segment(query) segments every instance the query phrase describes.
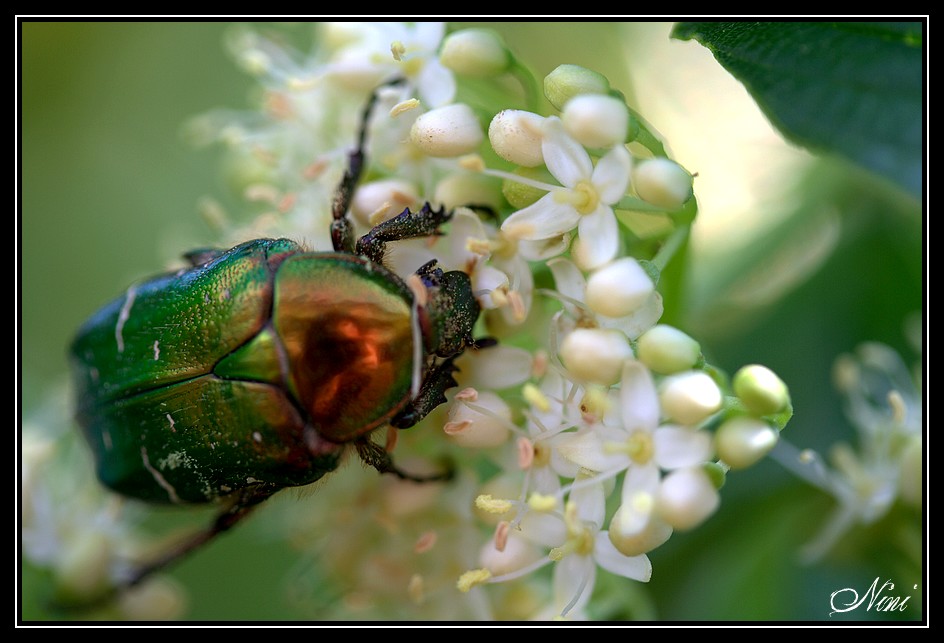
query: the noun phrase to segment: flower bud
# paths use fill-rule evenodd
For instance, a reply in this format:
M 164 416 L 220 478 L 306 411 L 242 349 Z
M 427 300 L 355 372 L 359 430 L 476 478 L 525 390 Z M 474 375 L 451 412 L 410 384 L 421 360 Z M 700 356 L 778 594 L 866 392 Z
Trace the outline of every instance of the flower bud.
M 63 553 L 57 568 L 57 577 L 58 591 L 68 599 L 92 596 L 96 596 L 107 588 L 110 582 L 108 576 L 110 544 L 106 535 L 100 531 L 85 531 L 76 534 L 63 544 Z
M 582 94 L 605 94 L 609 92 L 610 86 L 606 77 L 599 73 L 577 65 L 565 64 L 559 66 L 544 78 L 544 89 L 545 95 L 551 104 L 559 110 L 573 97 Z
M 673 471 L 664 477 L 657 493 L 657 509 L 659 516 L 675 529 L 684 530 L 695 528 L 715 512 L 720 503 L 719 495 L 709 476 L 700 468 L 685 468 Z
M 119 605 L 122 617 L 126 620 L 133 621 L 166 621 L 179 619 L 183 614 L 186 608 L 186 600 L 183 591 L 176 583 L 165 577 L 159 576 L 150 578 L 146 582 L 135 586 L 121 593 L 119 597 Z
M 610 540 L 617 550 L 627 556 L 634 556 L 646 553 L 665 543 L 672 534 L 672 528 L 654 513 L 654 499 L 649 493 L 637 493 L 627 504 L 625 503 L 618 508 L 610 523 L 608 533 Z
M 612 262 L 598 269 L 589 276 L 586 289 L 586 303 L 594 312 L 609 317 L 624 317 L 633 313 L 644 305 L 654 290 L 654 283 L 635 258 L 627 257 Z
M 786 384 L 770 369 L 761 365 L 749 365 L 741 368 L 735 375 L 732 382 L 734 392 L 744 405 L 752 414 L 760 416 L 773 414 L 783 409 L 789 402 L 789 394 Z
M 764 422 L 752 417 L 741 416 L 732 418 L 724 422 L 718 429 L 715 435 L 715 445 L 718 456 L 733 469 L 741 469 L 746 468 L 754 464 L 766 455 L 776 444 L 780 434 Z
M 527 167 L 535 167 L 544 164 L 542 148 L 542 124 L 545 117 L 523 110 L 506 109 L 499 112 L 492 120 L 489 126 L 488 133 L 490 143 L 495 152 L 502 158 L 517 165 Z
M 478 391 L 467 389 L 455 397 L 448 414 L 449 420 L 444 427 L 446 434 L 459 446 L 470 448 L 486 448 L 498 446 L 507 441 L 509 434 L 508 426 L 511 421 L 511 409 L 497 394 L 490 391 Z
M 420 198 L 412 184 L 398 179 L 389 179 L 366 183 L 357 188 L 352 200 L 351 211 L 356 220 L 366 228 L 370 228 L 402 212 L 405 208 L 414 206 Z
M 502 184 L 502 194 L 511 206 L 517 209 L 522 209 L 534 203 L 548 193 L 544 190 L 512 180 L 505 180 Z M 544 167 L 531 168 L 520 167 L 515 169 L 514 174 L 527 178 L 546 182 L 555 180 Z
M 625 360 L 632 357 L 632 350 L 625 335 L 617 330 L 595 328 L 591 329 L 577 328 L 566 336 L 560 346 L 560 356 L 567 369 L 578 379 L 609 386 L 619 381 Z
M 654 205 L 670 210 L 681 208 L 693 195 L 693 178 L 685 169 L 675 162 L 665 158 L 655 158 L 636 163 L 633 169 L 633 187 L 640 198 Z
M 659 392 L 660 402 L 664 413 L 672 420 L 681 424 L 692 426 L 699 424 L 721 408 L 723 400 L 719 387 L 709 375 L 700 371 L 689 371 L 668 376 L 662 383 Z
M 629 115 L 628 109 L 623 101 L 611 96 L 600 94 L 583 94 L 574 97 L 565 104 L 561 117 L 565 130 L 576 140 L 584 146 L 590 148 L 607 148 L 625 143 L 628 131 Z
M 480 123 L 471 108 L 466 104 L 456 103 L 431 110 L 419 116 L 413 123 L 410 134 L 410 141 L 425 154 L 435 157 L 454 157 L 473 152 L 477 149 L 484 137 Z
M 439 56 L 440 62 L 446 67 L 458 74 L 478 78 L 498 75 L 506 72 L 511 63 L 511 57 L 501 37 L 493 31 L 485 29 L 465 29 L 450 34 L 443 40 Z
M 700 346 L 698 342 L 680 330 L 668 325 L 660 324 L 651 328 L 638 338 L 636 350 L 638 359 L 656 373 L 666 375 L 692 369 L 698 361 L 701 355 Z
M 501 189 L 501 182 L 493 177 L 476 173 L 461 172 L 450 175 L 438 182 L 435 189 L 433 201 L 441 204 L 448 209 L 454 209 L 460 206 L 472 205 L 492 207 L 496 211 L 504 205 Z

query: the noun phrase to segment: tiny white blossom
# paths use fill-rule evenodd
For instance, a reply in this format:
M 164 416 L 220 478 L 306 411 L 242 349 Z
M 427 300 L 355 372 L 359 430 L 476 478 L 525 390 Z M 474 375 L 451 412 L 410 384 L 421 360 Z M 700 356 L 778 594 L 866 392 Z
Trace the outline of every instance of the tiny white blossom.
M 543 124 L 542 154 L 548 169 L 562 186 L 556 186 L 535 182 L 536 187 L 548 190 L 547 194 L 531 205 L 512 214 L 502 225 L 502 229 L 512 236 L 527 240 L 542 240 L 557 237 L 577 228 L 584 250 L 588 268 L 597 267 L 613 259 L 618 251 L 618 225 L 612 206 L 622 198 L 628 189 L 633 158 L 623 145 L 616 145 L 594 165 L 587 151 L 565 132 L 559 117 L 548 117 Z
M 624 553 L 633 552 L 639 542 L 634 540 L 632 546 L 625 542 L 632 533 L 633 539 L 645 530 L 656 530 L 643 538 L 646 545 L 657 546 L 663 542 L 655 533 L 668 537 L 664 526 L 651 522 L 650 516 L 658 510 L 657 502 L 663 480 L 660 472 L 696 468 L 711 456 L 711 440 L 708 432 L 675 425 L 659 425 L 661 411 L 656 387 L 650 372 L 643 364 L 635 360 L 627 360 L 623 370 L 620 392 L 621 425 L 617 427 L 601 425 L 591 432 L 575 434 L 559 446 L 561 454 L 585 468 L 610 475 L 620 471 L 626 471 L 621 492 L 622 506 L 627 507 L 618 525 Z
M 557 292 L 561 295 L 564 309 L 572 321 L 584 326 L 596 326 L 621 330 L 629 339 L 635 339 L 654 325 L 663 314 L 663 300 L 658 291 L 652 291 L 643 303 L 630 314 L 620 317 L 609 317 L 592 310 L 587 301 L 588 283 L 582 272 L 571 260 L 556 258 L 547 263 L 554 277 Z M 560 332 L 567 332 L 570 328 L 562 328 Z

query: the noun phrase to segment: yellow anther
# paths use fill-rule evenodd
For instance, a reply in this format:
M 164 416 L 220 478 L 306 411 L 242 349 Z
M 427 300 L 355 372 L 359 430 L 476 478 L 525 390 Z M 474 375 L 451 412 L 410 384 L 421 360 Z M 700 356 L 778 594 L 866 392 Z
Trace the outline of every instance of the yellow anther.
M 487 582 L 491 577 L 491 572 L 487 569 L 482 568 L 474 570 L 470 570 L 462 574 L 457 582 L 457 588 L 462 592 L 467 592 L 474 586 Z
M 538 387 L 531 383 L 526 383 L 522 388 L 522 394 L 525 400 L 526 401 L 540 411 L 545 413 L 550 410 L 550 401 Z
M 395 41 L 391 43 L 391 51 L 393 58 L 397 61 L 402 61 L 403 56 L 406 52 L 406 48 L 404 44 L 400 41 Z
M 502 514 L 510 511 L 513 507 L 511 501 L 495 498 L 489 494 L 481 494 L 475 498 L 475 507 L 489 513 Z
M 532 493 L 528 499 L 528 505 L 534 510 L 540 512 L 549 512 L 555 509 L 559 505 L 556 496 L 537 493 Z
M 421 102 L 415 98 L 411 98 L 397 103 L 390 111 L 390 117 L 396 117 L 401 114 L 419 107 Z

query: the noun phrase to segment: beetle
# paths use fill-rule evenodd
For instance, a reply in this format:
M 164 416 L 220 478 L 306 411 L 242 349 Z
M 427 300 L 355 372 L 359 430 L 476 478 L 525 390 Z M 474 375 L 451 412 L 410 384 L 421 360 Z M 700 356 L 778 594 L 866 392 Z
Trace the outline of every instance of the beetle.
M 70 351 L 76 394 L 77 420 L 93 453 L 100 482 L 118 493 L 153 503 L 221 503 L 222 509 L 211 526 L 159 558 L 137 567 L 123 584 L 130 587 L 235 525 L 260 503 L 282 489 L 310 484 L 338 467 L 343 452 L 351 445 L 365 462 L 380 471 L 413 480 L 440 479 L 444 476 L 413 477 L 395 466 L 389 454 L 369 437 L 380 427 L 408 428 L 446 400 L 444 391 L 456 385 L 454 360 L 468 347 L 478 347 L 471 333 L 481 311 L 466 272 L 444 271 L 432 260 L 405 281 L 385 267 L 383 261 L 387 242 L 438 234 L 453 212 L 427 204 L 415 212 L 407 209 L 356 239 L 347 212 L 364 165 L 367 122 L 378 96 L 375 90 L 364 108 L 358 139 L 332 203 L 331 237 L 334 252 L 309 252 L 289 239 L 256 239 L 225 250 L 198 250 L 185 255 L 190 267 L 138 283 L 93 315 L 79 330 Z

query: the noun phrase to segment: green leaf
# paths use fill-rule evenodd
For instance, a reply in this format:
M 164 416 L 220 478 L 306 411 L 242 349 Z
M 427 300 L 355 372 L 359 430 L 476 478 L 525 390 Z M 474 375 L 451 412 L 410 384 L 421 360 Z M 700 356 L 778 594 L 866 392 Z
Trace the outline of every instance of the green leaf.
M 676 24 L 672 36 L 683 40 L 694 39 L 707 47 L 724 68 L 745 85 L 765 114 L 786 138 L 815 152 L 833 152 L 894 181 L 917 198 L 921 196 L 923 169 L 923 24 L 879 22 L 758 22 L 684 22 Z

